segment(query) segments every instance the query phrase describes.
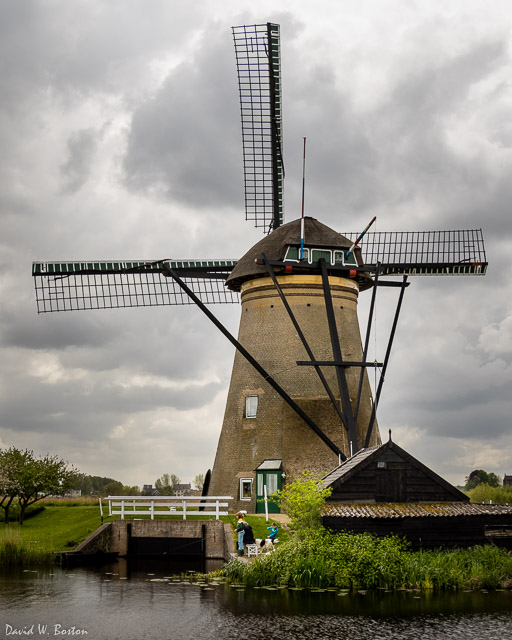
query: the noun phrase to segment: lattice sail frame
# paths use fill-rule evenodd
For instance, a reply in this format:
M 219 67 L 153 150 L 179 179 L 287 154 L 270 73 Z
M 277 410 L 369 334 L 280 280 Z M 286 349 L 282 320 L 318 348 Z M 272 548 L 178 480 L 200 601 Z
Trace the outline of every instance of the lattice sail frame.
M 380 275 L 485 275 L 487 263 L 482 229 L 466 230 L 421 231 L 397 232 L 368 232 L 360 243 L 364 265 L 376 265 L 380 262 Z M 344 235 L 355 242 L 357 234 L 349 233 Z M 375 270 L 369 267 L 370 272 Z
M 176 282 L 164 275 L 164 262 L 174 269 L 204 304 L 238 303 L 239 295 L 226 288 L 225 280 L 236 264 L 237 260 L 162 260 L 156 261 L 37 262 L 33 263 L 32 272 L 35 284 L 38 313 L 62 311 L 154 306 L 169 306 L 193 304 Z M 405 275 L 485 275 L 487 265 L 482 229 L 472 230 L 405 232 L 379 232 L 367 233 L 360 244 L 365 272 L 374 273 L 378 267 L 380 276 Z M 346 237 L 355 241 L 358 233 L 347 233 Z
M 232 27 L 235 49 L 239 87 L 244 167 L 244 182 L 246 219 L 254 222 L 256 227 L 261 227 L 267 230 L 280 226 L 283 222 L 283 188 L 284 172 L 282 154 L 282 125 L 280 39 L 279 25 L 269 23 L 260 25 Z
M 173 306 L 194 304 L 174 280 L 165 276 L 163 272 L 163 261 L 130 261 L 71 262 L 33 262 L 32 273 L 34 277 L 38 313 L 66 311 L 157 306 Z M 178 261 L 164 261 L 180 274 L 183 280 L 205 304 L 221 304 L 238 303 L 239 295 L 224 287 L 224 280 L 237 262 L 233 260 L 182 260 Z

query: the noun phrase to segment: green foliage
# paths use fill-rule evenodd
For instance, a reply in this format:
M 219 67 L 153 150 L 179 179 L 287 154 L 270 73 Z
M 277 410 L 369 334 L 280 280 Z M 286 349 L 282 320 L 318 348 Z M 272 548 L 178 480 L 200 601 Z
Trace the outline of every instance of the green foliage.
M 506 486 L 500 486 L 496 487 L 483 483 L 477 485 L 474 489 L 467 491 L 467 495 L 469 496 L 472 503 L 483 503 L 504 504 L 512 503 L 512 487 Z
M 180 483 L 180 479 L 177 475 L 165 473 L 160 478 L 155 481 L 155 488 L 159 491 L 160 495 L 174 495 L 173 485 Z
M 259 556 L 249 564 L 235 559 L 225 566 L 224 573 L 230 580 L 254 586 L 284 586 L 304 588 L 317 588 L 336 587 L 341 589 L 412 588 L 443 590 L 483 588 L 492 589 L 503 587 L 512 579 L 512 557 L 508 556 L 505 550 L 490 546 L 472 548 L 467 550 L 410 552 L 407 542 L 396 537 L 377 538 L 369 534 L 334 533 L 321 529 L 308 531 L 301 536 L 291 536 L 286 543 L 279 544 L 274 552 Z
M 92 491 L 97 492 L 100 496 L 107 495 L 105 488 L 108 484 L 112 482 L 116 482 L 114 479 L 106 477 L 93 476 L 89 476 L 92 486 Z M 82 495 L 86 494 L 84 488 L 82 488 Z M 85 484 L 85 489 L 87 488 L 89 483 L 87 481 Z
M 296 480 L 287 485 L 280 493 L 272 497 L 286 513 L 289 517 L 291 522 L 291 528 L 300 535 L 315 529 L 321 524 L 321 515 L 326 499 L 331 493 L 331 488 L 324 487 L 316 476 L 310 472 L 306 471 Z
M 44 511 L 45 506 L 41 504 L 37 505 L 32 505 L 27 508 L 24 515 L 24 519 L 25 521 L 30 518 L 35 516 Z M 20 508 L 18 503 L 14 502 L 11 507 L 9 514 L 9 523 L 13 522 L 17 522 L 19 519 Z
M 19 523 L 23 524 L 26 507 L 50 495 L 62 495 L 80 483 L 80 475 L 76 469 L 68 467 L 68 463 L 55 456 L 46 455 L 41 457 L 35 457 L 33 451 L 26 449 L 21 451 L 13 446 L 4 451 L 0 452 L 0 487 L 1 505 L 4 509 L 6 523 L 8 519 L 8 510 L 16 497 L 19 507 Z
M 203 489 L 205 477 L 204 474 L 199 474 L 195 476 L 193 484 L 194 488 L 199 491 L 202 491 Z
M 63 506 L 53 507 L 46 504 L 44 510 L 25 520 L 24 526 L 14 523 L 0 527 L 0 564 L 19 564 L 28 565 L 44 563 L 53 564 L 55 560 L 55 553 L 61 551 L 70 549 L 70 542 L 74 546 L 85 538 L 100 525 L 100 515 L 98 505 L 92 506 L 73 507 Z M 40 509 L 37 505 L 34 510 Z
M 33 546 L 23 542 L 20 538 L 19 532 L 12 529 L 6 529 L 0 536 L 0 566 L 23 566 L 41 564 L 51 565 L 54 561 L 54 554 L 46 549 L 38 549 Z
M 106 477 L 93 476 L 81 474 L 79 484 L 76 488 L 80 488 L 82 496 L 86 498 L 96 491 L 100 496 L 115 495 L 140 495 L 140 490 L 138 486 L 128 486 L 124 485 L 119 481 Z
M 468 477 L 466 477 L 465 490 L 469 491 L 481 484 L 486 484 L 492 487 L 499 487 L 502 483 L 501 478 L 494 473 L 493 472 L 489 473 L 481 469 L 477 469 L 472 471 Z

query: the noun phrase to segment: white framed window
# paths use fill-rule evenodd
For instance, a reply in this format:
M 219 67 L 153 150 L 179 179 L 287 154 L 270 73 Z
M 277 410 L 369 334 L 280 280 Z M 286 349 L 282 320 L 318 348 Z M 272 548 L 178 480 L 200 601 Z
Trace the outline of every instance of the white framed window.
M 357 266 L 357 262 L 356 260 L 354 251 L 350 252 L 347 256 L 345 251 L 334 251 L 334 258 L 335 264 L 350 265 Z
M 295 262 L 300 262 L 300 248 L 296 246 L 288 246 L 284 259 L 284 261 Z M 303 259 L 307 262 L 309 262 L 309 249 L 303 247 Z
M 240 478 L 239 485 L 240 500 L 249 501 L 252 497 L 253 479 L 251 478 Z
M 324 259 L 327 264 L 332 264 L 332 254 L 331 250 L 323 249 L 312 249 L 312 258 L 311 262 L 318 262 L 320 259 Z
M 245 418 L 255 418 L 257 414 L 258 402 L 258 395 L 252 395 L 250 396 L 246 396 L 245 403 Z

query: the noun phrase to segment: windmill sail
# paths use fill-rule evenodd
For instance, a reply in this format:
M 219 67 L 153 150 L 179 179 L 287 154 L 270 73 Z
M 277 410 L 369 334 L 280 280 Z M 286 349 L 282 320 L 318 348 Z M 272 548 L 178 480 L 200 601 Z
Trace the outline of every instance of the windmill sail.
M 395 232 L 368 232 L 359 245 L 364 265 L 368 267 L 368 271 L 375 270 L 368 265 L 376 265 L 380 262 L 380 275 L 485 275 L 487 263 L 482 229 L 470 230 Z M 354 233 L 343 234 L 350 240 L 355 240 L 358 235 Z
M 35 284 L 38 313 L 61 311 L 194 304 L 174 281 L 164 275 L 163 261 L 98 261 L 90 262 L 34 262 L 32 268 Z M 373 273 L 379 265 L 379 276 L 408 275 L 485 275 L 487 264 L 482 230 L 471 230 L 406 232 L 368 232 L 360 244 L 363 271 Z M 225 281 L 237 263 L 237 260 L 170 260 L 165 262 L 176 271 L 205 304 L 238 303 L 239 295 L 225 286 Z M 356 240 L 358 233 L 343 234 L 349 240 Z M 314 258 L 315 249 L 305 254 Z M 332 266 L 337 262 L 333 253 Z
M 280 50 L 280 38 L 279 25 L 269 23 L 260 25 L 232 27 L 236 55 L 240 100 L 244 169 L 245 203 L 246 219 L 254 222 L 256 227 L 262 227 L 268 230 L 280 226 L 283 221 L 283 186 L 284 172 L 282 156 L 281 81 Z
M 164 275 L 163 261 L 97 261 L 93 262 L 34 262 L 32 268 L 34 278 L 38 313 L 64 311 L 156 306 L 194 304 L 178 285 L 171 279 Z M 220 303 L 236 303 L 240 300 L 237 294 L 224 287 L 224 281 L 231 271 L 236 262 L 232 260 L 171 260 L 165 262 L 180 274 L 184 281 L 205 304 Z

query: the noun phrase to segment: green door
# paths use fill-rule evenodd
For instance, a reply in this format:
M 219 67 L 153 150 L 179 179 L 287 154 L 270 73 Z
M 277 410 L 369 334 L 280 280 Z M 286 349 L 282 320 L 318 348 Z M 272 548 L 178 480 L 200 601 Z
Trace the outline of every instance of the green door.
M 281 490 L 281 470 L 257 470 L 256 477 L 256 513 L 265 513 L 264 492 L 265 484 L 267 488 L 267 496 L 269 497 L 277 492 Z M 280 508 L 276 502 L 268 499 L 268 513 L 280 513 Z

